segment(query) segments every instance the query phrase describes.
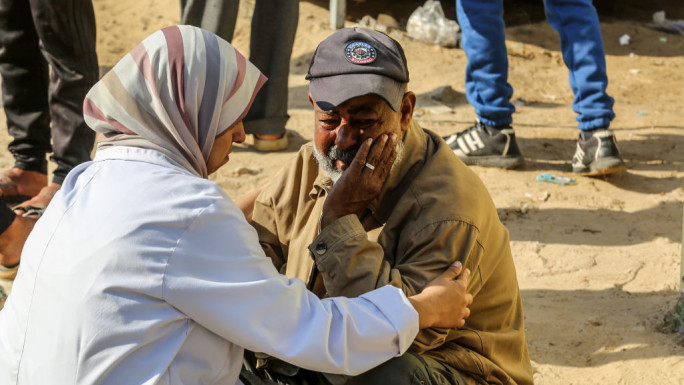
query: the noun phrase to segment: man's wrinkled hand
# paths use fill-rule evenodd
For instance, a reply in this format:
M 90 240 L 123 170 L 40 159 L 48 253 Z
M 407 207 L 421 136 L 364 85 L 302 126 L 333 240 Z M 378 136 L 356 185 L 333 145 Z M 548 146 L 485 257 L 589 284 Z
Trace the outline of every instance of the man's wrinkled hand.
M 408 298 L 419 313 L 419 325 L 421 329 L 429 327 L 459 328 L 465 325 L 465 320 L 471 314 L 468 306 L 472 305 L 473 298 L 471 294 L 467 293 L 467 286 L 470 276 L 470 269 L 463 270 L 461 262 L 455 262 L 442 274 L 428 283 L 421 293 Z
M 324 204 L 321 222 L 321 228 L 341 217 L 350 214 L 361 214 L 372 200 L 378 196 L 388 176 L 397 155 L 397 134 L 384 134 L 374 140 L 370 138 L 362 143 L 354 159 L 337 182 L 333 186 Z

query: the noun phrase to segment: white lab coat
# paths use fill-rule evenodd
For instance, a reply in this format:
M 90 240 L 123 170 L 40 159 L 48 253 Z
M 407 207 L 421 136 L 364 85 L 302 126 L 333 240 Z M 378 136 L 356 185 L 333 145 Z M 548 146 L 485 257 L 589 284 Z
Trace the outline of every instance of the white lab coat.
M 338 298 L 319 300 L 300 281 L 279 275 L 259 246 L 256 233 L 244 219 L 242 213 L 215 183 L 195 176 L 175 165 L 158 151 L 116 146 L 98 152 L 95 160 L 73 169 L 27 241 L 13 291 L 0 315 L 0 384 L 237 384 L 244 348 L 269 354 L 302 367 L 325 372 L 357 374 L 406 351 L 417 333 L 417 315 L 404 295 L 397 288 L 385 287 L 353 300 Z

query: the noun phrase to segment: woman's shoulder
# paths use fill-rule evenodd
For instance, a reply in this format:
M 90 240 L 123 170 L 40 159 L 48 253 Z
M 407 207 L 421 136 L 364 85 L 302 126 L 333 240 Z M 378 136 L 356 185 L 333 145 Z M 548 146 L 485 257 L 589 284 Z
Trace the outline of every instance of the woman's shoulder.
M 226 193 L 214 182 L 200 177 L 170 163 L 162 161 L 163 157 L 151 162 L 149 158 L 128 156 L 112 156 L 112 151 L 108 151 L 108 157 L 96 157 L 95 161 L 71 173 L 62 188 L 66 191 L 73 191 L 73 198 L 84 193 L 91 196 L 97 195 L 99 199 L 109 202 L 119 202 L 123 204 L 154 206 L 160 209 L 170 205 L 177 214 L 189 211 L 194 211 L 229 199 Z

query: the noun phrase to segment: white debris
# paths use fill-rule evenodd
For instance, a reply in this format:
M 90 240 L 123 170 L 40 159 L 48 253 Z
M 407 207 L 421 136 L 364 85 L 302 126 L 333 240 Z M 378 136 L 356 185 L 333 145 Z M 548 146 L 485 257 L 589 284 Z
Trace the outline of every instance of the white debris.
M 630 36 L 627 34 L 623 34 L 625 35 L 620 36 L 619 41 L 620 45 L 629 45 L 630 43 Z

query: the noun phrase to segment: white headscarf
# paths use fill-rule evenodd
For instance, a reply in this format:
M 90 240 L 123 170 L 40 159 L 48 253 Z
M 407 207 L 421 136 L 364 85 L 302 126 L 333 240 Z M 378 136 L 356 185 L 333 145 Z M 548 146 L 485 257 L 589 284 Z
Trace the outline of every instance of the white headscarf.
M 237 122 L 243 119 L 252 103 L 256 94 L 266 80 L 265 76 L 239 52 L 226 41 L 205 30 L 187 25 L 169 27 L 153 33 L 116 64 L 88 93 L 84 102 L 84 114 L 86 123 L 94 130 L 100 133 L 98 148 L 120 145 L 155 149 L 165 154 L 177 164 L 201 177 L 207 178 L 206 162 L 215 139 Z

